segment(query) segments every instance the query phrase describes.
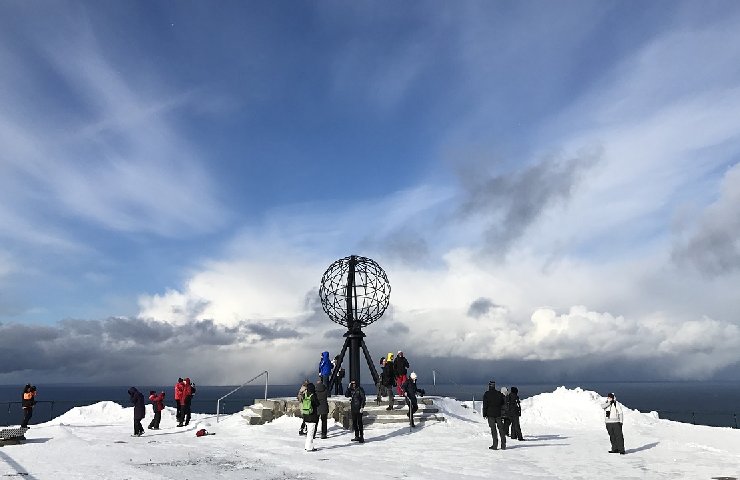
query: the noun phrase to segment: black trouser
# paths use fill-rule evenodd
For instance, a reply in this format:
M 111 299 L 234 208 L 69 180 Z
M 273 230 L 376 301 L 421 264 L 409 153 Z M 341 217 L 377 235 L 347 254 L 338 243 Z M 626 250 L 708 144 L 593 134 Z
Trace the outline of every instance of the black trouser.
M 502 448 L 506 448 L 506 440 L 504 422 L 502 417 L 489 417 L 487 418 L 493 439 L 492 448 L 498 448 L 498 443 L 497 430 L 501 438 L 501 444 Z
M 622 423 L 613 422 L 615 423 L 606 423 L 606 428 L 609 435 L 610 440 L 611 444 L 611 449 L 618 452 L 623 453 L 625 452 L 624 445 L 624 441 L 622 429 Z
M 178 423 L 182 423 L 181 414 L 182 416 L 182 405 L 178 402 L 180 401 L 176 401 L 176 419 Z
M 148 428 L 153 429 L 159 429 L 161 418 L 161 411 L 155 411 L 154 413 L 154 417 L 150 423 L 148 427 Z
M 134 422 L 134 435 L 142 434 L 144 433 L 144 429 L 141 423 L 141 419 L 136 419 L 135 417 Z
M 344 395 L 342 383 L 341 379 L 337 379 L 335 383 L 335 390 L 334 394 L 337 395 Z
M 521 441 L 523 438 L 520 426 L 519 417 L 517 416 L 512 416 L 510 420 L 511 424 L 511 428 L 510 435 L 511 438 L 515 438 Z
M 25 407 L 23 408 L 24 412 L 24 417 L 21 426 L 23 428 L 27 428 L 33 413 L 33 407 Z
M 352 421 L 355 434 L 355 438 L 360 438 L 364 439 L 362 412 L 358 411 L 352 411 Z
M 321 438 L 326 438 L 327 436 L 327 424 L 328 414 L 319 414 L 319 418 L 321 425 Z M 316 433 L 318 430 L 318 425 L 317 428 L 314 432 L 314 438 L 316 437 Z
M 377 394 L 376 403 L 379 404 L 381 403 L 381 397 L 385 395 L 385 386 L 379 383 L 377 386 Z
M 414 413 L 418 410 L 418 405 L 417 398 L 413 396 L 409 396 L 406 398 L 406 402 L 409 408 L 409 412 L 410 426 L 413 427 L 415 426 L 414 421 L 414 416 L 413 418 Z
M 189 423 L 191 419 L 191 402 L 187 402 L 183 405 L 182 409 L 181 418 L 181 422 L 185 425 L 189 424 Z
M 506 436 L 514 437 L 510 433 L 510 426 L 512 423 L 511 419 L 508 417 L 503 417 L 504 423 L 504 428 Z

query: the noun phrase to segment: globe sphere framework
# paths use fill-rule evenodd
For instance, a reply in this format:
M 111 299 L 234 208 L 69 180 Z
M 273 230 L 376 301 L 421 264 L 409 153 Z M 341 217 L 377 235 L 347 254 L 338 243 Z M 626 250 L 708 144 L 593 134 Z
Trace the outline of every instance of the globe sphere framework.
M 350 320 L 362 327 L 369 325 L 381 317 L 389 305 L 391 288 L 386 273 L 376 262 L 369 258 L 358 256 L 350 256 L 338 260 L 331 264 L 322 277 L 319 295 L 323 309 L 332 321 L 346 327 L 352 328 L 358 325 L 350 325 Z M 347 290 L 350 283 L 352 284 L 351 298 L 352 302 L 352 319 L 348 318 L 347 305 Z M 354 276 L 351 283 L 349 277 L 351 269 L 354 262 Z

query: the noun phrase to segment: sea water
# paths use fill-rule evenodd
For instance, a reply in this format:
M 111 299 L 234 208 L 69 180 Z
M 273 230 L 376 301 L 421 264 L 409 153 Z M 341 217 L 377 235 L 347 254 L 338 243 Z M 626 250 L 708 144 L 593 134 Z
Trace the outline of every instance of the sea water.
M 657 411 L 662 418 L 689 423 L 737 428 L 737 416 L 740 412 L 740 383 L 720 382 L 638 382 L 616 383 L 592 382 L 571 382 L 554 384 L 515 384 L 501 383 L 497 386 L 517 386 L 522 399 L 541 393 L 553 391 L 559 386 L 595 391 L 605 396 L 610 392 L 614 392 L 619 400 L 630 408 L 645 412 Z M 37 385 L 38 390 L 37 401 L 31 424 L 46 422 L 76 407 L 104 401 L 112 401 L 124 406 L 131 406 L 127 391 L 131 386 L 53 385 Z M 481 400 L 488 385 L 482 384 L 467 385 L 423 383 L 420 378 L 419 387 L 425 389 L 427 395 L 449 396 L 461 400 Z M 23 385 L 0 386 L 0 425 L 18 425 L 23 415 L 20 403 Z M 220 402 L 221 414 L 236 413 L 265 395 L 265 385 L 247 385 Z M 235 386 L 198 386 L 192 404 L 192 412 L 216 414 L 217 400 L 233 390 Z M 268 385 L 267 397 L 292 397 L 296 395 L 299 385 Z M 174 407 L 174 385 L 160 386 L 138 385 L 138 389 L 147 397 L 150 390 L 165 391 L 165 405 Z M 375 395 L 375 386 L 363 385 L 369 397 Z

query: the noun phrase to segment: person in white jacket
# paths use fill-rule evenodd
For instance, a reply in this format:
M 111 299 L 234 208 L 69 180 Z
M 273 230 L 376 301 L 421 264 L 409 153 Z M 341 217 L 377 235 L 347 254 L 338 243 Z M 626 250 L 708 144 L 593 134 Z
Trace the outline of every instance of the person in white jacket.
M 617 401 L 614 393 L 607 394 L 607 401 L 602 406 L 605 412 L 605 421 L 611 444 L 611 449 L 608 453 L 616 453 L 625 454 L 623 433 L 622 429 L 623 423 L 623 411 L 622 407 Z

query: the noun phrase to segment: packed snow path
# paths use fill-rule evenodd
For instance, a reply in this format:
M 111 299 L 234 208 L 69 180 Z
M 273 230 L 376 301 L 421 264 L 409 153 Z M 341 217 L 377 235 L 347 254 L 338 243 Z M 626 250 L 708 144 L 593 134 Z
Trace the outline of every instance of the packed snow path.
M 476 413 L 452 399 L 437 400 L 448 422 L 419 426 L 377 425 L 366 430 L 366 444 L 350 443 L 351 433 L 330 423 L 329 438 L 315 440 L 316 452 L 304 452 L 304 437 L 298 435 L 300 419 L 284 416 L 267 425 L 247 426 L 239 414 L 226 417 L 216 425 L 214 416 L 196 415 L 188 427 L 175 428 L 174 411 L 169 408 L 163 415 L 161 431 L 148 431 L 143 437 L 132 437 L 132 409 L 108 402 L 77 408 L 50 422 L 32 427 L 26 435 L 26 444 L 0 447 L 0 477 L 46 480 L 96 479 L 193 479 L 347 479 L 350 471 L 353 478 L 478 479 L 507 476 L 522 479 L 592 479 L 607 475 L 612 479 L 656 479 L 740 477 L 740 430 L 689 425 L 658 419 L 656 415 L 625 409 L 625 443 L 628 455 L 609 454 L 609 440 L 603 423 L 600 396 L 590 391 L 561 389 L 524 400 L 521 424 L 526 441 L 507 440 L 507 450 L 490 451 L 491 437 L 487 422 Z M 197 438 L 194 432 L 203 427 L 217 435 Z

